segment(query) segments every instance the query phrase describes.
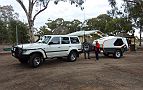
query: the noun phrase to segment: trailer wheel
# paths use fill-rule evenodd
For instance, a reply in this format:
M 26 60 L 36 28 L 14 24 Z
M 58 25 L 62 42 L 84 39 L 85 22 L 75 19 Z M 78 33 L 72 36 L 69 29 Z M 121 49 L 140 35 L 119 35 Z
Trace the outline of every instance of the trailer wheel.
M 121 58 L 122 54 L 123 53 L 119 50 L 116 50 L 114 54 L 114 57 L 117 58 Z

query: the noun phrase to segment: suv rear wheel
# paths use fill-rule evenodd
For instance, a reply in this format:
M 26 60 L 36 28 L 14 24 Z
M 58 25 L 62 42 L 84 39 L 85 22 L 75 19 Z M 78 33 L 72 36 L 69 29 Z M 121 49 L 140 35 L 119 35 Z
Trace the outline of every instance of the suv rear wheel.
M 40 66 L 40 65 L 43 61 L 43 57 L 39 54 L 35 54 L 37 53 L 33 54 L 30 56 L 29 62 L 30 66 L 34 67 L 35 68 L 39 66 Z
M 68 56 L 68 61 L 72 62 L 76 61 L 77 57 L 77 52 L 75 51 L 71 51 L 69 55 Z

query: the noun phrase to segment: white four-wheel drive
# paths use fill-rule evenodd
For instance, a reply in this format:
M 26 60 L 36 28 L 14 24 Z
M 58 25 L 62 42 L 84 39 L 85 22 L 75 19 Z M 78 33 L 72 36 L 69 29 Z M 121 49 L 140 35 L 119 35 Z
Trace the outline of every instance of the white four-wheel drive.
M 18 45 L 13 47 L 12 50 L 12 55 L 18 59 L 21 63 L 27 63 L 31 65 L 33 67 L 37 67 L 44 62 L 45 59 L 50 58 L 58 58 L 67 57 L 67 60 L 72 62 L 76 60 L 79 55 L 79 54 L 82 50 L 81 49 L 81 43 L 78 37 L 76 36 L 60 35 L 44 35 L 39 41 L 35 43 L 25 44 Z

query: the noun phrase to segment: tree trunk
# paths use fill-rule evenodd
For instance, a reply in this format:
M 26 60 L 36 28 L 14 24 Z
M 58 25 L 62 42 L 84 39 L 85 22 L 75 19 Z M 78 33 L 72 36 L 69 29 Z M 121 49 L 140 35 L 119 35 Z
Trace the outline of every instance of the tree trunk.
M 29 32 L 30 42 L 33 43 L 34 41 L 34 37 L 33 30 L 34 22 L 32 20 L 28 20 L 29 26 Z M 31 19 L 30 17 L 29 19 Z
M 139 46 L 141 46 L 141 41 L 142 41 L 141 37 L 142 31 L 142 25 L 140 25 L 140 39 Z

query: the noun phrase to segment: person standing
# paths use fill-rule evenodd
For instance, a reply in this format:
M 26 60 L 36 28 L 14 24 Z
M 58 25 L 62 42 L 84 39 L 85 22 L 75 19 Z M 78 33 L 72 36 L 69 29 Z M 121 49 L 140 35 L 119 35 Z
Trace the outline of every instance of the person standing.
M 88 59 L 90 59 L 90 43 L 89 42 L 87 42 L 86 38 L 85 41 L 83 42 L 82 47 L 83 47 L 84 56 L 86 60 L 88 56 Z M 86 56 L 87 56 L 87 57 Z
M 96 61 L 97 60 L 99 60 L 99 55 L 98 55 L 100 51 L 100 43 L 99 45 L 98 41 L 96 41 L 95 50 Z

